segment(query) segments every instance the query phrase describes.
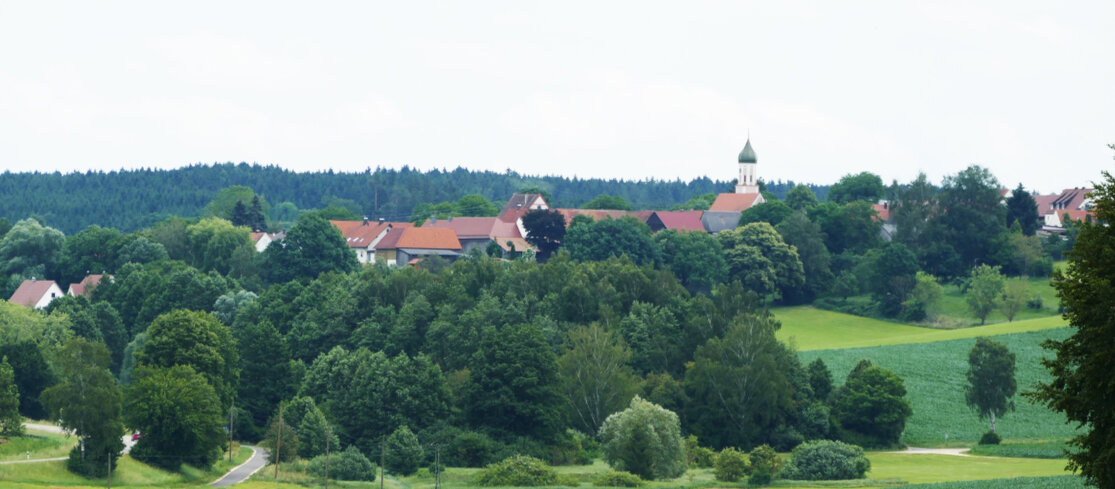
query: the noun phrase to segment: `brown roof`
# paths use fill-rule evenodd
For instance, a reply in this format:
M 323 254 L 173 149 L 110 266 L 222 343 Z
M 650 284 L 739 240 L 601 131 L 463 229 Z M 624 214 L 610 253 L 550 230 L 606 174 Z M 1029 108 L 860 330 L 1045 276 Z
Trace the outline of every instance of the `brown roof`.
M 885 223 L 890 221 L 890 212 L 889 205 L 881 204 L 872 204 L 872 208 L 874 209 L 878 216 L 881 221 Z
M 1062 210 L 1079 210 L 1087 196 L 1094 191 L 1094 189 L 1078 188 L 1072 189 L 1065 189 L 1052 203 L 1055 209 Z
M 413 226 L 413 224 L 406 222 L 386 222 L 364 221 L 360 220 L 356 221 L 348 221 L 330 220 L 330 223 L 339 229 L 344 237 L 348 246 L 355 248 L 366 248 L 382 233 L 388 229 Z
M 76 296 L 84 296 L 91 292 L 101 281 L 104 275 L 100 274 L 90 274 L 83 279 L 80 283 L 71 284 L 69 289 L 72 294 Z
M 1057 200 L 1060 196 L 1059 194 L 1053 194 L 1051 195 L 1033 195 L 1039 216 L 1043 216 L 1053 212 L 1052 203 Z
M 657 218 L 665 230 L 668 229 L 690 231 L 705 231 L 701 218 L 704 211 L 654 211 L 652 219 Z
M 455 231 L 459 239 L 477 239 L 503 237 L 522 237 L 515 222 L 505 222 L 495 217 L 455 217 L 449 219 L 429 220 L 422 226 L 426 228 L 434 228 L 451 229 Z
M 744 211 L 755 205 L 762 195 L 758 193 L 750 194 L 728 193 L 723 193 L 718 195 L 714 202 L 709 209 L 711 211 Z
M 525 194 L 515 193 L 510 198 L 498 215 L 498 219 L 505 222 L 516 222 L 518 218 L 530 211 L 530 206 L 534 204 L 537 200 L 542 198 L 541 194 Z
M 390 229 L 380 241 L 376 245 L 376 250 L 385 249 L 395 249 L 399 239 L 407 228 L 400 227 Z
M 9 302 L 20 304 L 30 307 L 34 307 L 44 295 L 46 295 L 52 286 L 58 287 L 53 280 L 24 280 L 13 294 L 9 300 Z
M 516 252 L 522 252 L 528 250 L 536 251 L 536 248 L 528 243 L 524 238 L 518 237 L 513 238 L 507 238 L 493 239 L 500 247 L 500 248 L 507 252 L 511 251 L 511 247 L 513 246 Z
M 568 227 L 572 222 L 573 218 L 579 215 L 584 215 L 598 221 L 608 218 L 617 219 L 630 216 L 645 221 L 646 217 L 640 217 L 644 212 L 647 217 L 654 211 L 643 211 L 635 212 L 619 210 L 603 210 L 581 209 L 556 209 L 565 219 L 565 225 Z
M 421 227 L 419 228 L 411 227 L 403 230 L 394 246 L 396 248 L 460 250 L 461 246 L 455 231 L 451 229 L 445 229 Z

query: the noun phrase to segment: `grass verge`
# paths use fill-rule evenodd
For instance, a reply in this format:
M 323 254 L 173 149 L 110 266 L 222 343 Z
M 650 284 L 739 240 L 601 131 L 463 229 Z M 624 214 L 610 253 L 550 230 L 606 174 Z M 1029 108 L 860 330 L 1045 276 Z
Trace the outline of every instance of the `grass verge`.
M 1065 454 L 1068 447 L 1064 441 L 1042 441 L 1040 442 L 1023 442 L 1013 443 L 1009 442 L 996 445 L 977 445 L 972 448 L 969 453 L 975 455 L 1002 457 L 1058 459 L 1065 458 Z

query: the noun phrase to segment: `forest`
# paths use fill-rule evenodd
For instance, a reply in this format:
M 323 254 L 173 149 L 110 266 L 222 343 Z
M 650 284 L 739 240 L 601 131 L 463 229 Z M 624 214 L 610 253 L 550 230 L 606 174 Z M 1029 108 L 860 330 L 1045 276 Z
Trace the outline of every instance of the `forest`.
M 985 169 L 973 166 L 932 185 L 924 178 L 887 188 L 875 174 L 848 175 L 819 198 L 809 186 L 797 185 L 742 214 L 738 228 L 714 236 L 701 232 L 652 231 L 641 221 L 577 218 L 567 228 L 543 225 L 557 214 L 543 210 L 528 213 L 526 228 L 555 229 L 556 237 L 531 232 L 540 252 L 505 261 L 476 250 L 452 263 L 429 257 L 417 267 L 360 266 L 325 211 L 298 212 L 282 243 L 256 253 L 245 220 L 271 225 L 258 196 L 300 198 L 260 183 L 230 206 L 229 192 L 198 193 L 176 204 L 209 211 L 208 218 L 171 216 L 147 225 L 133 215 L 136 231 L 92 224 L 71 235 L 31 218 L 17 220 L 0 240 L 0 259 L 8 293 L 31 276 L 75 283 L 91 271 L 111 274 L 87 297 L 58 298 L 43 312 L 5 303 L 0 308 L 0 347 L 18 393 L 18 413 L 38 420 L 56 415 L 73 405 L 117 406 L 95 419 L 116 419 L 113 424 L 83 423 L 83 457 L 112 457 L 123 425 L 145 432 L 131 456 L 160 467 L 209 466 L 219 454 L 228 417 L 236 417 L 236 438 L 275 447 L 282 432 L 288 456 L 314 459 L 327 445 L 371 456 L 386 442 L 414 465 L 391 468 L 403 474 L 435 463 L 431 443 L 443 465 L 479 467 L 522 453 L 552 464 L 583 463 L 609 447 L 617 413 L 672 419 L 694 454 L 737 449 L 761 455 L 832 439 L 867 447 L 897 446 L 911 410 L 901 376 L 863 360 L 843 379 L 835 379 L 822 360 L 803 365 L 791 346 L 775 338 L 780 325 L 769 307 L 799 303 L 916 323 L 932 320 L 944 283 L 963 285 L 976 312 L 1026 303 L 1031 297 L 1004 276 L 1046 276 L 1080 231 L 1039 239 L 1021 187 L 1002 206 L 998 181 Z M 310 174 L 305 188 L 356 189 L 380 178 L 396 183 L 418 179 L 505 180 L 479 193 L 512 190 L 520 177 L 459 170 L 451 173 L 379 172 L 357 175 Z M 185 189 L 204 172 L 228 172 L 219 182 L 251 184 L 247 176 L 268 174 L 302 192 L 294 176 L 273 168 L 222 165 L 171 172 L 139 172 L 117 175 L 139 194 L 143 178 L 164 178 Z M 711 188 L 685 189 L 685 183 L 597 183 L 638 205 L 661 184 L 675 203 L 689 201 Z M 897 233 L 887 241 L 871 203 L 887 196 L 891 201 Z M 386 190 L 378 206 L 413 205 L 417 195 L 448 199 L 457 194 L 422 194 L 416 184 L 407 197 Z M 80 399 L 66 398 L 74 378 L 102 379 Z M 553 180 L 555 201 L 597 198 L 583 189 L 564 196 L 557 191 L 575 180 Z M 70 470 L 97 476 L 104 462 L 73 462 Z M 4 181 L 77 177 L 5 175 Z M 646 467 L 643 478 L 665 477 Z M 298 200 L 308 208 L 324 200 Z M 454 183 L 454 192 L 477 189 Z M 90 182 L 110 175 L 86 174 Z

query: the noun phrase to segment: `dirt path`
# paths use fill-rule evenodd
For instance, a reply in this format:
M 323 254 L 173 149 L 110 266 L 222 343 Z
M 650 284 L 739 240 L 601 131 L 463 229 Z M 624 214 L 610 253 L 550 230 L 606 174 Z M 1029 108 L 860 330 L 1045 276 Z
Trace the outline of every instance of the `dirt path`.
M 966 457 L 973 456 L 968 453 L 969 449 L 967 448 L 930 448 L 908 447 L 905 450 L 892 452 L 889 453 L 906 454 L 927 454 L 946 455 Z

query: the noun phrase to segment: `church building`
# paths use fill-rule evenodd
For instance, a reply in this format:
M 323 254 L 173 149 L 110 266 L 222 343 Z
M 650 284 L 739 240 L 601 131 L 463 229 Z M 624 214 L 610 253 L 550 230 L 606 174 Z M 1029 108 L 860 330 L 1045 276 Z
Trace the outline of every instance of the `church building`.
M 738 157 L 738 177 L 734 193 L 727 193 L 719 194 L 709 210 L 715 212 L 742 212 L 757 204 L 761 204 L 766 201 L 759 192 L 758 179 L 757 157 L 748 137 L 747 142 Z

